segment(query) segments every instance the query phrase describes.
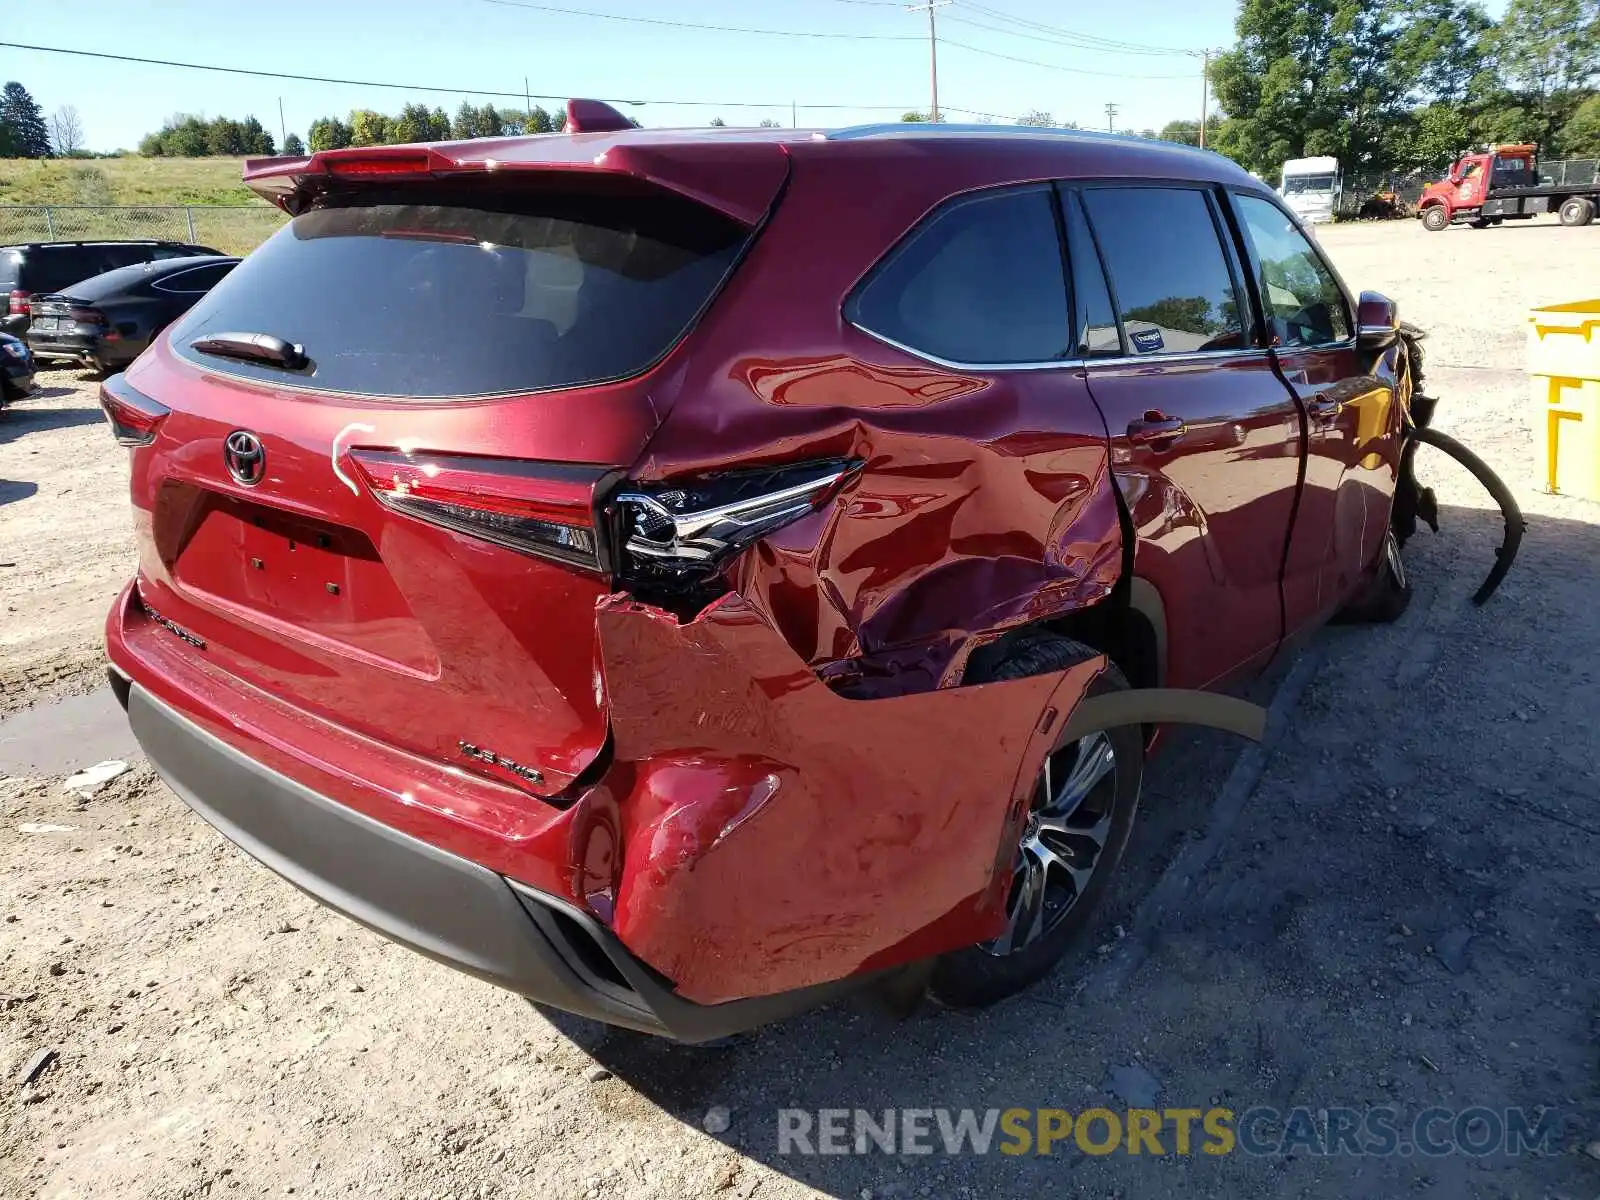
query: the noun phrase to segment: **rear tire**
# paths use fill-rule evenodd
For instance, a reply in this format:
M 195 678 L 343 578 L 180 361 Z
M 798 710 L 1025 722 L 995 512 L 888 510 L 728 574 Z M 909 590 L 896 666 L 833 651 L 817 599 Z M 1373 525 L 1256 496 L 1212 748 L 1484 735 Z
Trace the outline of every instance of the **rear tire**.
M 1433 232 L 1441 231 L 1449 225 L 1451 220 L 1449 212 L 1443 205 L 1435 204 L 1424 209 L 1421 218 L 1424 228 Z
M 1334 619 L 1337 624 L 1387 624 L 1395 622 L 1409 607 L 1413 593 L 1405 572 L 1399 540 L 1393 529 L 1386 531 L 1384 546 L 1380 555 L 1376 573 L 1359 595 L 1343 608 Z
M 1595 203 L 1587 198 L 1574 196 L 1565 200 L 1558 210 L 1558 218 L 1562 225 L 1572 227 L 1587 226 L 1595 217 Z
M 1143 770 L 1143 735 L 1139 726 L 1125 726 L 1086 736 L 1051 753 L 1034 788 L 1032 808 L 1015 852 L 1019 864 L 1007 899 L 1008 927 L 996 940 L 943 955 L 936 964 L 928 990 L 935 1000 L 952 1007 L 978 1009 L 1013 995 L 1047 975 L 1065 955 L 1088 922 L 1126 848 L 1138 804 Z M 992 682 L 1061 671 L 1100 654 L 1086 645 L 1050 633 L 1031 633 L 1009 643 L 996 643 L 991 653 L 968 664 L 966 683 Z M 1089 696 L 1130 688 L 1119 668 L 1110 663 L 1088 688 Z

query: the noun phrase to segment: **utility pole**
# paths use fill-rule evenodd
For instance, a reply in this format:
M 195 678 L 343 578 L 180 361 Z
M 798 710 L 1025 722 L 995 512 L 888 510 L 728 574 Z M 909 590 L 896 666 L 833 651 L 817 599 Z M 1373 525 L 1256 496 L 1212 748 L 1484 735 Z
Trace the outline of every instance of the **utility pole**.
M 1201 52 L 1202 60 L 1202 102 L 1200 112 L 1198 135 L 1198 146 L 1205 149 L 1208 103 L 1209 47 Z
M 529 86 L 528 77 L 525 76 L 524 81 L 525 103 L 524 114 L 523 131 L 525 134 L 529 132 L 528 126 L 531 119 L 531 97 L 529 93 Z
M 280 149 L 287 141 L 286 123 L 284 119 L 284 113 L 281 95 L 278 99 L 278 105 L 280 113 L 280 132 L 282 140 L 280 143 Z
M 797 106 L 796 102 L 792 100 L 791 103 L 791 128 L 797 128 Z
M 1108 120 L 1108 132 L 1114 132 L 1114 118 L 1119 108 L 1119 104 L 1109 102 L 1105 105 L 1105 109 Z
M 930 119 L 936 123 L 940 121 L 940 114 L 938 96 L 937 39 L 935 9 L 954 2 L 954 0 L 926 0 L 926 3 L 907 6 L 907 11 L 912 12 L 926 11 L 928 16 L 930 45 L 931 103 Z

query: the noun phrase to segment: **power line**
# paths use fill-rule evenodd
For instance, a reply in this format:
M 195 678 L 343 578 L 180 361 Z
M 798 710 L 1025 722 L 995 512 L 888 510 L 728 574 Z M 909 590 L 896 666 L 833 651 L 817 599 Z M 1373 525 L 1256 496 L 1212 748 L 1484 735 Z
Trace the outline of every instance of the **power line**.
M 1098 35 L 1088 34 L 1015 16 L 984 5 L 964 0 L 963 7 L 997 20 L 1014 24 L 1044 33 L 1068 37 L 1084 43 L 1091 43 L 1101 48 L 1117 48 L 1129 53 L 1170 54 L 1192 54 L 1198 52 L 1187 48 L 1159 46 L 1102 37 Z
M 1072 35 L 1036 32 L 981 22 L 966 16 L 947 15 L 947 19 L 975 28 L 1005 36 L 1016 37 L 1046 45 L 1094 52 L 1104 54 L 1116 54 L 1149 57 L 1169 57 L 1188 55 L 1188 51 L 1146 49 L 1112 44 L 1104 44 L 1095 40 Z
M 562 102 L 575 93 L 549 94 L 488 89 L 478 85 L 466 87 L 455 85 L 446 86 L 339 78 L 143 57 L 104 52 L 16 43 L 0 42 L 0 47 L 51 54 L 253 77 L 336 85 L 515 99 L 535 99 Z M 611 103 L 714 108 L 780 108 L 791 105 L 791 101 L 769 102 L 621 98 L 609 97 Z M 822 104 L 799 103 L 797 107 L 819 110 L 905 111 L 905 105 L 832 103 Z
M 1103 77 L 1133 79 L 1192 79 L 1192 73 L 1180 74 L 1136 74 L 1099 71 L 1065 66 L 1006 54 L 946 39 L 941 39 L 942 45 L 955 48 L 990 57 L 1062 72 Z
M 524 9 L 562 15 L 577 16 L 653 26 L 753 35 L 815 39 L 887 41 L 911 41 L 922 39 L 907 35 L 837 33 L 833 32 L 780 30 L 698 23 L 657 18 L 607 13 L 553 6 L 521 0 L 483 0 L 483 2 L 500 7 Z

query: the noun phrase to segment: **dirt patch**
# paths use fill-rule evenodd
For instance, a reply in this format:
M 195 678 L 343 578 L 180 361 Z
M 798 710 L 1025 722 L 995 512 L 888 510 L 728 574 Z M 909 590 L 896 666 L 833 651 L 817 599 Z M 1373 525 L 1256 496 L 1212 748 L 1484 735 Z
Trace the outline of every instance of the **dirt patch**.
M 40 371 L 40 394 L 0 409 L 0 717 L 62 692 L 80 691 L 103 682 L 102 624 L 116 594 L 131 575 L 136 557 L 127 497 L 127 454 L 110 437 L 97 401 L 97 382 L 74 368 Z
M 1600 273 L 1600 234 L 1538 223 L 1428 235 L 1411 223 L 1326 229 L 1320 236 L 1351 286 L 1383 289 L 1425 327 L 1441 427 L 1465 439 L 1511 480 L 1531 519 L 1522 560 L 1488 608 L 1467 603 L 1499 540 L 1499 518 L 1467 476 L 1439 459 L 1423 463 L 1445 510 L 1441 534 L 1420 533 L 1407 554 L 1419 594 L 1395 627 L 1329 630 L 1293 716 L 1223 844 L 1155 927 L 1146 919 L 1152 884 L 1202 835 L 1239 747 L 1212 734 L 1178 738 L 1154 764 L 1126 868 L 1081 956 L 1026 996 L 983 1014 L 926 1013 L 902 1024 L 856 1004 L 839 1005 L 710 1051 L 685 1049 L 548 1013 L 428 962 L 330 914 L 231 848 L 140 769 L 85 803 L 40 778 L 0 783 L 0 1193 L 51 1197 L 281 1195 L 624 1197 L 967 1197 L 1055 1194 L 1146 1196 L 1594 1196 L 1600 1175 L 1578 1148 L 1600 1136 L 1594 963 L 1600 950 L 1600 749 L 1592 722 L 1600 655 L 1600 507 L 1534 492 L 1522 360 L 1527 305 L 1580 297 Z M 1391 1107 L 1412 1117 L 1429 1106 L 1556 1109 L 1562 1152 L 1543 1156 L 1190 1155 L 1002 1157 L 780 1155 L 778 1108 L 1119 1106 L 1131 1079 L 1165 1107 Z M 40 494 L 0 506 L 0 559 L 31 562 L 27 587 L 0 568 L 0 600 L 28 617 L 0 634 L 0 664 L 92 646 L 109 597 L 130 569 L 122 455 L 91 422 L 8 433 L 0 417 L 0 479 L 38 481 Z M 28 403 L 44 410 L 92 405 L 87 390 Z M 16 1076 L 41 1048 L 57 1054 L 29 1086 Z

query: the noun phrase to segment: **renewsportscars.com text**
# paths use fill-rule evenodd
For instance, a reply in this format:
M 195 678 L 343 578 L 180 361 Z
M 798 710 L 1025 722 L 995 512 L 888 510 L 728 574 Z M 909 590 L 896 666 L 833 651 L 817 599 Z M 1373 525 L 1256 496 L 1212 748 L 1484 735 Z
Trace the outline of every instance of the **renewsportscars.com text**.
M 1561 1124 L 1556 1109 L 1429 1108 L 1408 1114 L 1395 1107 L 1290 1109 L 1256 1106 L 1240 1111 L 1220 1107 L 1111 1110 L 1100 1106 L 1077 1111 L 1056 1108 L 960 1109 L 945 1108 L 777 1110 L 778 1153 L 786 1155 L 1047 1155 L 1077 1151 L 1089 1155 L 1282 1155 L 1435 1156 L 1545 1153 L 1552 1151 Z

